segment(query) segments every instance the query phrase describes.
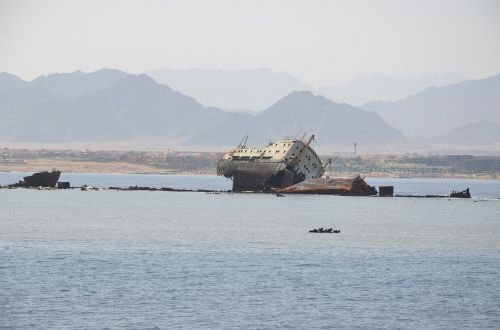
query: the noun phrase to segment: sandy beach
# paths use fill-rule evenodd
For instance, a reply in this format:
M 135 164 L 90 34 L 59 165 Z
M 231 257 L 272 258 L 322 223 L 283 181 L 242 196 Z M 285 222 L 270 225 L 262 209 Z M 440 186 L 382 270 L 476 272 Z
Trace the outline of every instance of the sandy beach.
M 6 162 L 0 162 L 0 171 L 7 172 L 34 172 L 45 171 L 53 169 L 57 169 L 63 172 L 70 173 L 114 173 L 129 174 L 133 173 L 156 174 L 180 174 L 181 172 L 168 169 L 163 169 L 151 166 L 145 165 L 122 162 L 90 162 L 59 160 L 35 159 L 31 160 L 26 160 L 22 163 Z

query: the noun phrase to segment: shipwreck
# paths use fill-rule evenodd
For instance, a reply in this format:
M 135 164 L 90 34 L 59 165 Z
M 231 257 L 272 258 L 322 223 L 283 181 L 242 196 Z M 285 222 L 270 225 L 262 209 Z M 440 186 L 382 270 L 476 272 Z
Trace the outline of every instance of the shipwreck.
M 247 137 L 234 149 L 225 154 L 217 164 L 217 174 L 222 175 L 233 180 L 233 185 L 232 190 L 236 192 L 247 191 L 271 191 L 287 187 L 303 181 L 307 179 L 312 179 L 319 178 L 323 175 L 325 166 L 317 154 L 311 147 L 311 142 L 315 139 L 313 134 L 306 142 L 301 139 L 289 138 L 282 139 L 269 144 L 265 147 L 254 147 L 250 148 L 246 147 L 246 143 Z
M 362 177 L 358 176 L 352 178 L 321 178 L 309 179 L 285 188 L 279 189 L 279 193 L 294 194 L 321 194 L 332 195 L 355 196 L 372 196 L 377 195 L 377 191 L 375 187 L 368 185 Z
M 49 187 L 54 188 L 57 184 L 61 174 L 61 172 L 57 170 L 53 170 L 50 172 L 47 171 L 35 173 L 32 175 L 23 177 L 24 180 L 14 184 L 9 185 L 9 187 Z

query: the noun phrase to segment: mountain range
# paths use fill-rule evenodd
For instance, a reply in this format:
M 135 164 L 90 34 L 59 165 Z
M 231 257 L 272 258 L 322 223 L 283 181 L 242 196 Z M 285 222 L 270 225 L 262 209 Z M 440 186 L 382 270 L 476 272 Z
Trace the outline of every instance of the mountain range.
M 308 92 L 293 92 L 283 97 L 273 105 L 257 115 L 226 111 L 213 107 L 205 107 L 194 99 L 157 82 L 145 74 L 133 75 L 116 70 L 105 69 L 90 73 L 77 72 L 42 76 L 28 83 L 8 74 L 0 74 L 0 117 L 0 137 L 3 141 L 48 142 L 121 141 L 148 139 L 160 140 L 174 138 L 191 145 L 227 146 L 236 144 L 246 132 L 250 135 L 250 142 L 260 144 L 272 139 L 306 133 L 316 133 L 321 145 L 363 143 L 371 145 L 391 143 L 406 143 L 404 136 L 396 129 L 388 125 L 377 114 L 344 104 L 339 104 Z
M 419 93 L 395 102 L 384 102 L 380 101 L 370 102 L 362 106 L 363 109 L 379 113 L 389 124 L 400 129 L 407 136 L 414 136 L 431 137 L 447 133 L 455 129 L 459 126 L 467 125 L 479 121 L 488 121 L 500 123 L 500 74 L 484 79 L 466 81 L 441 87 L 431 87 Z
M 481 121 L 457 127 L 457 128 L 446 134 L 440 135 L 433 138 L 433 142 L 436 143 L 446 145 L 477 145 L 500 144 L 500 123 L 498 123 L 487 121 Z
M 363 104 L 362 109 L 343 103 L 338 103 L 309 91 L 296 91 L 288 92 L 262 111 L 247 113 L 204 106 L 193 98 L 157 82 L 146 74 L 134 75 L 117 70 L 104 69 L 89 73 L 78 72 L 53 74 L 39 77 L 29 82 L 7 73 L 0 74 L 0 141 L 27 142 L 98 142 L 144 140 L 164 141 L 172 138 L 178 143 L 193 146 L 230 146 L 238 143 L 245 134 L 249 134 L 249 144 L 260 145 L 285 136 L 299 136 L 315 133 L 321 146 L 350 146 L 354 141 L 367 146 L 410 145 L 404 135 L 423 138 L 412 138 L 416 143 L 441 144 L 467 144 L 471 145 L 500 143 L 497 132 L 500 121 L 500 75 L 480 80 L 472 80 L 440 87 L 433 87 L 395 102 L 376 101 Z
M 346 104 L 338 104 L 322 96 L 314 94 L 308 91 L 299 91 L 290 93 L 268 108 L 256 115 L 247 114 L 233 117 L 226 121 L 220 123 L 211 129 L 196 135 L 187 140 L 187 144 L 202 145 L 220 145 L 228 140 L 239 141 L 243 132 L 249 135 L 249 141 L 254 144 L 261 145 L 285 136 L 294 136 L 302 134 L 313 133 L 318 137 L 320 145 L 331 146 L 350 145 L 354 142 L 366 145 L 401 144 L 407 143 L 406 139 L 396 128 L 389 126 L 378 114 L 359 109 Z
M 438 87 L 460 82 L 466 79 L 457 73 L 438 74 L 422 76 L 404 76 L 400 77 L 376 73 L 360 75 L 351 80 L 341 84 L 321 86 L 317 88 L 305 83 L 298 78 L 287 72 L 274 72 L 268 69 L 246 70 L 205 70 L 200 69 L 178 70 L 162 69 L 146 72 L 155 80 L 196 99 L 202 104 L 226 109 L 243 110 L 258 112 L 274 103 L 282 97 L 294 91 L 307 90 L 324 96 L 338 103 L 347 103 L 355 106 L 359 106 L 370 101 L 395 101 L 420 92 L 429 87 L 433 86 Z
M 466 79 L 459 74 L 450 72 L 445 74 L 438 74 L 422 76 L 402 76 L 400 77 L 377 73 L 360 75 L 349 81 L 338 85 L 329 85 L 320 87 L 317 91 L 322 95 L 338 102 L 344 102 L 355 106 L 359 106 L 371 101 L 396 101 L 411 95 L 416 94 L 430 87 L 439 87 L 464 81 Z
M 303 90 L 313 90 L 313 88 L 287 72 L 273 72 L 267 69 L 230 71 L 226 70 L 204 70 L 200 69 L 176 70 L 164 69 L 146 72 L 159 83 L 165 84 L 176 90 L 196 98 L 201 104 L 225 109 L 242 110 L 257 112 L 267 107 L 292 91 Z

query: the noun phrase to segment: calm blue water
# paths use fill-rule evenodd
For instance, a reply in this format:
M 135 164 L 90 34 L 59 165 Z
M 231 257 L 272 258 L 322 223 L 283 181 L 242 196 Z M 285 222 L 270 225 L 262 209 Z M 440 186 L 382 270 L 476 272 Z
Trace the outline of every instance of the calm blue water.
M 140 186 L 157 187 L 155 188 L 168 187 L 178 189 L 202 189 L 225 190 L 230 190 L 233 182 L 225 178 L 216 176 L 188 175 L 165 175 L 143 174 L 98 174 L 76 173 L 62 173 L 59 181 L 69 181 L 71 185 L 76 187 L 86 185 L 96 187 L 119 187 Z M 31 175 L 33 173 L 7 172 L 0 172 L 0 185 L 5 185 L 17 182 L 27 175 Z
M 134 191 L 103 191 L 0 189 L 0 329 L 138 329 L 203 328 L 271 329 L 280 328 L 303 329 L 322 328 L 495 329 L 500 326 L 500 199 L 471 200 L 318 196 L 288 196 L 284 198 L 260 194 L 219 194 Z M 122 182 L 126 185 L 151 185 L 138 176 L 132 184 L 123 177 L 89 176 L 81 179 L 98 181 L 84 183 L 98 186 L 119 185 L 108 182 Z M 160 176 L 164 181 L 158 186 L 173 186 L 173 181 L 188 189 L 193 177 Z M 318 226 L 342 229 L 340 234 L 309 234 L 308 230 Z M 205 177 L 207 186 L 218 189 L 214 185 L 220 178 Z
M 93 174 L 71 173 L 62 173 L 59 181 L 69 181 L 72 186 L 81 186 L 85 185 L 99 187 L 119 187 L 140 186 L 157 187 L 155 188 L 168 187 L 179 189 L 197 189 L 230 190 L 232 186 L 232 182 L 226 178 L 214 176 L 170 175 L 130 174 Z M 473 197 L 481 197 L 500 198 L 500 180 L 449 179 L 409 179 L 387 178 L 365 178 L 369 184 L 377 187 L 381 185 L 393 185 L 395 188 L 395 194 L 404 195 L 448 195 L 454 190 L 461 191 L 469 187 Z M 10 172 L 0 172 L 0 185 L 5 185 L 17 182 L 30 173 Z

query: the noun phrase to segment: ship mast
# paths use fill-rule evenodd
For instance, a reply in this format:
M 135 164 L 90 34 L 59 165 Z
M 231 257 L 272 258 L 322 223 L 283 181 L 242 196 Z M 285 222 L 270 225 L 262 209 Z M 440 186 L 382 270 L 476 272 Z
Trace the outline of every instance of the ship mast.
M 312 135 L 311 136 L 307 142 L 306 141 L 305 147 L 308 147 L 310 144 L 314 139 L 315 135 L 314 134 Z
M 329 158 L 327 161 L 322 167 L 323 173 L 324 171 L 329 164 L 332 164 L 332 158 Z
M 246 143 L 248 138 L 248 134 L 246 134 L 242 139 L 240 143 L 237 148 L 246 148 Z

